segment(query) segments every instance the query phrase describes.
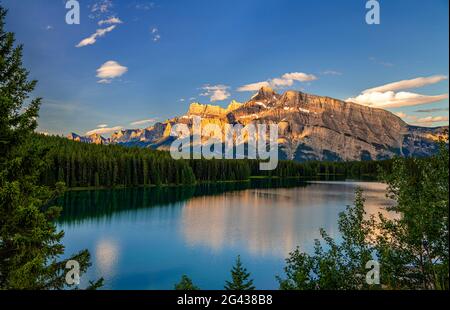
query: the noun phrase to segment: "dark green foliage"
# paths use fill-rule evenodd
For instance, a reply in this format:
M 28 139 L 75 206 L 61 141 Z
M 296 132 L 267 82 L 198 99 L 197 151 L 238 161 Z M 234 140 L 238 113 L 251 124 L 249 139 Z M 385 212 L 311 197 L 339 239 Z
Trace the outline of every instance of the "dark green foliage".
M 14 47 L 14 35 L 4 30 L 4 21 L 6 12 L 0 5 L 0 289 L 61 289 L 65 287 L 65 261 L 57 261 L 58 257 L 64 253 L 64 248 L 60 243 L 63 233 L 57 230 L 53 221 L 59 214 L 61 208 L 49 206 L 49 202 L 61 194 L 64 188 L 63 184 L 55 182 L 52 189 L 38 184 L 39 176 L 43 170 L 45 161 L 41 160 L 48 154 L 45 146 L 38 146 L 28 143 L 37 125 L 37 120 L 41 99 L 28 100 L 37 82 L 28 80 L 28 73 L 22 66 L 22 46 Z M 89 253 L 84 250 L 68 259 L 78 260 L 81 274 L 85 272 L 89 266 Z M 100 281 L 92 284 L 92 288 L 100 286 Z
M 195 177 L 188 163 L 183 160 L 173 160 L 169 153 L 137 148 L 128 148 L 116 145 L 105 146 L 75 142 L 61 137 L 47 137 L 40 135 L 34 135 L 32 143 L 50 149 L 46 168 L 41 175 L 40 179 L 43 184 L 51 185 L 62 179 L 66 182 L 68 187 L 107 187 L 124 186 L 129 187 L 143 185 L 182 184 L 195 184 Z
M 183 275 L 180 281 L 180 282 L 175 285 L 175 290 L 199 290 L 199 288 L 193 284 L 192 280 L 187 276 L 185 275 Z
M 449 286 L 449 166 L 449 155 L 448 146 L 442 140 L 439 154 L 426 160 L 410 159 L 406 160 L 396 159 L 393 164 L 393 172 L 384 176 L 389 186 L 389 196 L 397 201 L 396 205 L 390 209 L 402 214 L 401 218 L 392 220 L 381 217 L 379 228 L 383 233 L 379 235 L 376 244 L 382 266 L 382 277 L 387 286 L 394 288 L 421 289 L 444 289 L 448 290 Z
M 248 279 L 250 278 L 250 274 L 245 267 L 243 267 L 240 257 L 239 255 L 236 260 L 236 262 L 231 271 L 231 281 L 226 281 L 225 287 L 225 290 L 255 290 L 252 279 Z

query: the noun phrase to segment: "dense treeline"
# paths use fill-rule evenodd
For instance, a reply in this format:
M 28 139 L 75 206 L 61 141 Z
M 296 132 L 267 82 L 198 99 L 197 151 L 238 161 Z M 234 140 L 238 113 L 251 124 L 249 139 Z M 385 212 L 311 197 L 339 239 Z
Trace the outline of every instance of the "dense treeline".
M 47 162 L 47 168 L 41 177 L 41 183 L 50 185 L 63 181 L 68 187 L 98 187 L 162 185 L 173 184 L 177 185 L 186 184 L 194 184 L 198 181 L 233 180 L 245 180 L 249 178 L 250 172 L 248 165 L 245 161 L 233 160 L 213 160 L 209 161 L 201 160 L 172 160 L 170 153 L 139 148 L 128 148 L 116 145 L 97 145 L 75 142 L 59 137 L 48 137 L 36 135 L 31 143 L 42 145 L 49 150 Z
M 384 171 L 390 171 L 392 166 L 392 160 L 374 161 L 358 161 L 332 162 L 310 161 L 301 163 L 293 161 L 280 161 L 276 170 L 272 171 L 263 171 L 259 170 L 259 162 L 255 160 L 249 161 L 252 176 L 266 176 L 289 177 L 306 177 L 329 176 L 338 176 L 344 178 L 352 178 L 359 179 L 368 178 L 377 179 L 380 169 Z
M 372 161 L 362 162 L 310 162 L 300 163 L 292 161 L 279 161 L 277 169 L 270 171 L 261 171 L 258 160 L 173 160 L 168 152 L 137 148 L 129 148 L 117 145 L 98 145 L 75 142 L 61 137 L 36 135 L 29 141 L 34 145 L 48 149 L 47 166 L 41 176 L 41 183 L 47 185 L 53 185 L 59 182 L 63 182 L 69 187 L 103 187 L 163 185 L 188 185 L 201 182 L 222 181 L 238 181 L 247 180 L 251 177 L 299 177 L 340 176 L 344 178 L 351 178 L 376 177 L 380 165 L 388 169 L 391 161 L 376 162 Z
M 114 145 L 106 146 L 97 145 L 74 142 L 60 137 L 45 137 L 36 135 L 33 143 L 42 144 L 49 149 L 47 162 L 48 166 L 41 178 L 42 183 L 50 185 L 59 182 L 63 182 L 69 187 L 78 187 L 103 186 L 107 187 L 120 186 L 128 186 L 170 184 L 190 184 L 195 183 L 195 177 L 192 170 L 185 160 L 172 160 L 169 154 L 136 148 L 126 148 Z

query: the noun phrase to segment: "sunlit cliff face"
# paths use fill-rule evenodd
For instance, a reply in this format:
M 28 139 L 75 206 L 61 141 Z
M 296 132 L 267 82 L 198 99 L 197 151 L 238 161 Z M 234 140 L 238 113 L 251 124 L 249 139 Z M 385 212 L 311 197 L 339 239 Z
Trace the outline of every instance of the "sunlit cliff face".
M 291 189 L 254 189 L 238 192 L 234 192 L 215 197 L 202 197 L 191 199 L 183 209 L 182 220 L 182 232 L 187 242 L 193 246 L 208 246 L 216 252 L 225 247 L 244 247 L 254 254 L 261 255 L 271 255 L 284 257 L 297 246 L 306 251 L 311 250 L 314 240 L 320 238 L 319 229 L 326 226 L 328 234 L 332 237 L 338 237 L 338 226 L 336 220 L 339 212 L 344 211 L 346 206 L 334 206 L 333 201 L 335 196 L 344 194 L 328 184 L 315 184 L 307 187 Z M 382 209 L 392 203 L 385 198 L 385 184 L 360 183 L 365 190 L 366 204 L 366 210 L 368 214 L 376 214 L 381 211 L 386 216 L 394 216 Z M 354 196 L 354 187 L 348 187 L 343 183 L 342 188 L 350 203 Z M 324 186 L 330 189 L 325 196 L 323 190 Z M 319 195 L 319 185 L 321 190 Z

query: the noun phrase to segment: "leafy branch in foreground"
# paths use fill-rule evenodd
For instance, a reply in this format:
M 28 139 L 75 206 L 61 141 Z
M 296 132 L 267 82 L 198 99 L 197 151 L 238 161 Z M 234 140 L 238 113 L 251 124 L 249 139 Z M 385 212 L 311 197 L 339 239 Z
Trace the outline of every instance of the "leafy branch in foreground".
M 449 153 L 447 141 L 441 140 L 440 151 L 437 155 L 425 160 L 413 159 L 396 159 L 393 164 L 393 172 L 384 176 L 388 186 L 388 195 L 398 203 L 389 209 L 402 214 L 400 218 L 390 219 L 380 216 L 381 222 L 377 228 L 382 232 L 378 235 L 376 247 L 382 268 L 381 270 L 385 285 L 390 288 L 425 289 L 449 289 L 449 283 L 449 165 Z
M 392 173 L 383 175 L 388 187 L 388 196 L 395 201 L 394 206 L 387 209 L 400 215 L 390 219 L 379 213 L 377 220 L 374 216 L 367 217 L 364 210 L 364 199 L 361 190 L 357 189 L 354 206 L 350 206 L 339 216 L 339 230 L 342 236 L 342 242 L 338 243 L 321 229 L 321 233 L 325 246 L 317 239 L 315 243 L 315 252 L 311 255 L 301 252 L 299 248 L 292 252 L 286 261 L 285 278 L 277 277 L 280 284 L 280 289 L 312 290 L 317 289 L 449 289 L 449 208 L 448 191 L 449 161 L 448 144 L 441 140 L 440 153 L 428 159 L 394 159 Z M 381 285 L 367 285 L 365 277 L 368 270 L 365 269 L 366 263 L 375 258 L 381 266 Z
M 280 289 L 291 290 L 302 290 L 325 289 L 337 290 L 342 289 L 365 289 L 369 288 L 365 281 L 365 277 L 366 271 L 365 267 L 367 262 L 372 259 L 373 250 L 367 240 L 374 221 L 373 216 L 365 220 L 364 201 L 362 194 L 362 189 L 357 189 L 354 206 L 348 206 L 346 212 L 340 214 L 339 219 L 339 230 L 342 235 L 342 242 L 339 244 L 334 240 L 322 229 L 321 234 L 326 246 L 325 248 L 318 239 L 315 243 L 315 250 L 313 255 L 302 253 L 298 247 L 286 260 L 287 264 L 285 268 L 286 279 L 278 278 L 280 285 Z

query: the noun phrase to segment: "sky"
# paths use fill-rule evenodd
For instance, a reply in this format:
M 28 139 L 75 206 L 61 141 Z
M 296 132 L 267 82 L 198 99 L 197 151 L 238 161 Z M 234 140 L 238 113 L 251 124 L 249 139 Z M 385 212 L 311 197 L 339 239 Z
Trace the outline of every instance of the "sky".
M 98 133 L 106 136 L 121 128 L 146 128 L 152 123 L 185 114 L 191 102 L 227 106 L 232 99 L 245 103 L 262 84 L 270 86 L 280 93 L 292 89 L 340 99 L 389 110 L 411 124 L 423 126 L 448 125 L 449 0 L 380 0 L 380 24 L 366 24 L 366 0 L 337 1 L 333 0 L 156 0 L 152 1 L 130 0 L 80 0 L 80 24 L 66 24 L 66 0 L 0 0 L 0 4 L 9 10 L 6 21 L 6 29 L 15 33 L 17 42 L 24 45 L 24 64 L 38 84 L 32 95 L 43 98 L 38 130 L 49 134 Z

